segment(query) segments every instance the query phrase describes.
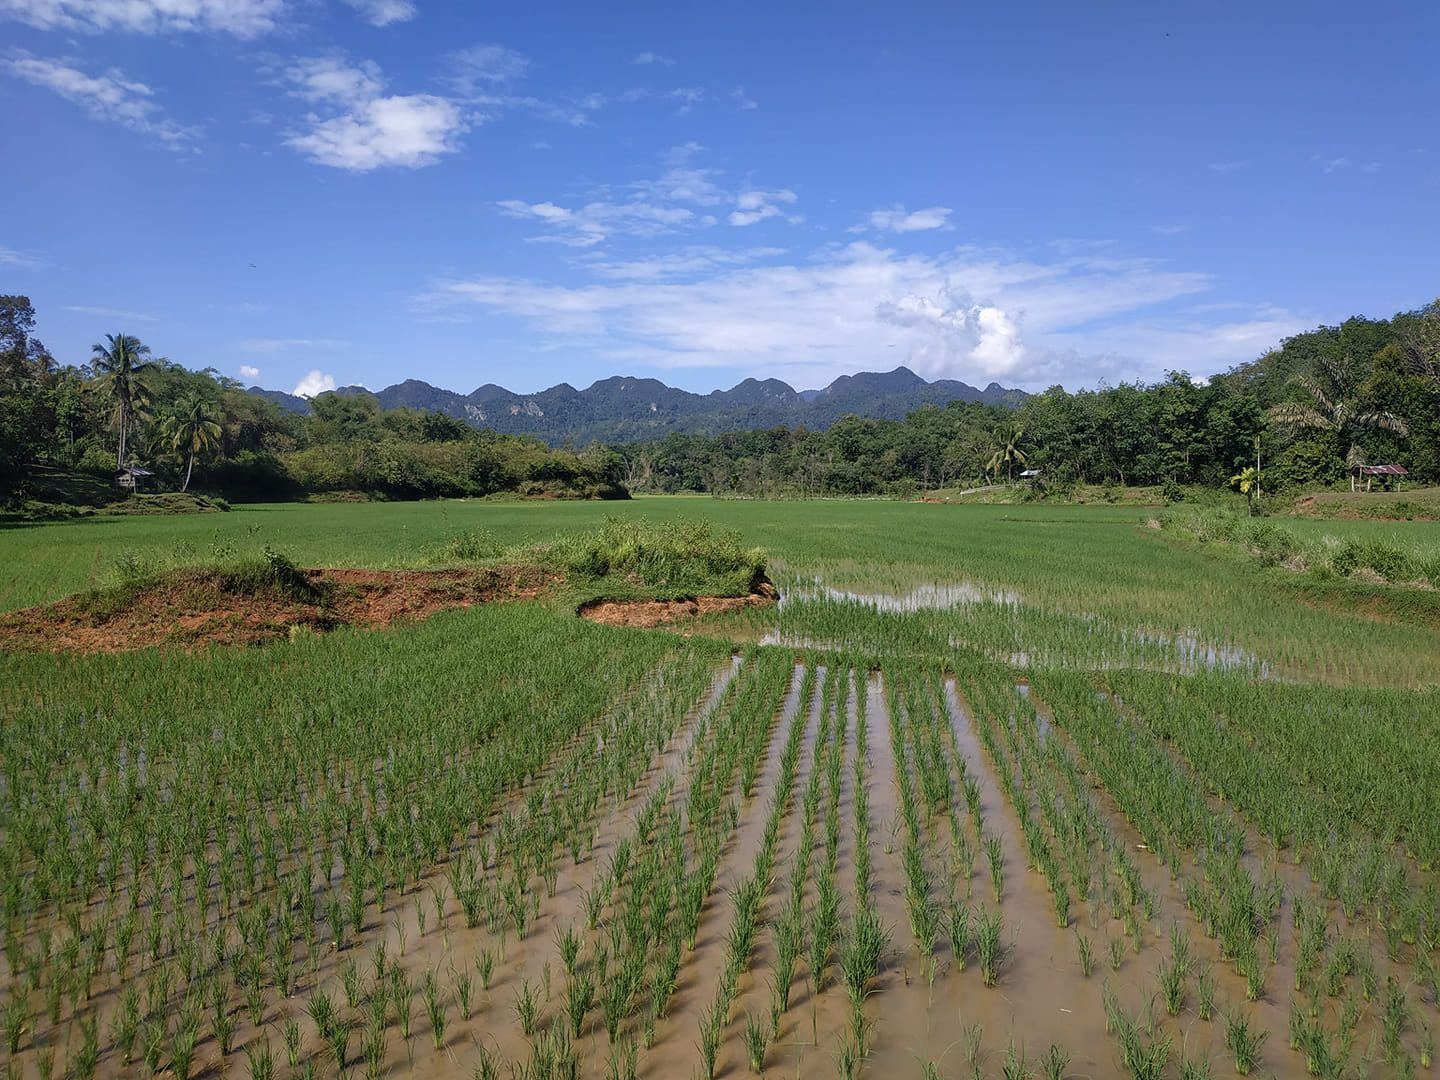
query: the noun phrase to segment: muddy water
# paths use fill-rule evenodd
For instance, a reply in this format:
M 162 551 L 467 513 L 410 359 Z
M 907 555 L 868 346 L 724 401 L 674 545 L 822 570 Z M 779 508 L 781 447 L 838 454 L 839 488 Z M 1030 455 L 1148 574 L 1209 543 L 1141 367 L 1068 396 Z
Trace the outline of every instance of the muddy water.
M 717 1071 L 726 1069 L 728 1062 L 737 1072 L 749 1068 L 748 1057 L 742 1040 L 747 1012 L 768 1023 L 771 1006 L 771 988 L 776 957 L 775 930 L 781 912 L 789 896 L 794 857 L 798 847 L 804 812 L 800 804 L 810 775 L 815 768 L 817 751 L 816 740 L 823 703 L 823 680 L 828 673 L 822 665 L 816 671 L 815 693 L 805 718 L 805 729 L 797 762 L 791 801 L 780 827 L 772 881 L 761 915 L 761 925 L 752 955 L 752 968 L 749 976 L 742 976 L 732 1015 L 736 1018 L 728 1032 L 717 1059 Z M 760 845 L 757 837 L 756 849 L 743 858 L 736 852 L 740 866 L 752 866 Z M 763 804 L 768 807 L 773 790 L 762 792 L 757 789 L 757 795 L 763 795 Z M 792 1012 L 798 995 L 791 993 Z
M 1261 1052 L 1257 1073 L 1272 1069 L 1283 1075 L 1296 1064 L 1283 1039 L 1288 1023 L 1288 994 L 1294 985 L 1293 936 L 1282 934 L 1275 964 L 1267 972 L 1267 995 L 1257 1002 L 1246 1001 L 1246 982 L 1231 963 L 1221 957 L 1218 942 L 1206 936 L 1203 926 L 1184 902 L 1183 880 L 1201 872 L 1187 851 L 1181 855 L 1182 879 L 1173 879 L 1168 868 L 1149 849 L 1134 826 L 1091 770 L 1087 761 L 1043 700 L 1025 687 L 1044 737 L 1058 739 L 1087 780 L 1104 822 L 1118 843 L 1131 853 L 1146 889 L 1158 897 L 1157 918 L 1142 927 L 1144 946 L 1138 957 L 1127 945 L 1125 961 L 1110 985 L 1132 1016 L 1153 1001 L 1161 1026 L 1186 1053 L 1222 1061 L 1227 1054 L 1221 1010 L 1241 1007 L 1254 1023 L 1273 1032 Z M 1170 954 L 1169 933 L 1178 924 L 1189 938 L 1191 956 L 1208 967 L 1215 979 L 1217 1013 L 1209 1022 L 1199 1020 L 1193 978 L 1188 989 L 1186 1004 L 1176 1018 L 1167 1017 L 1159 1000 L 1159 966 Z M 1108 934 L 1123 937 L 1124 927 L 1101 910 L 1104 906 L 1099 885 L 1092 886 L 1092 922 L 1108 923 Z M 1097 972 L 1110 970 L 1101 942 L 1096 940 Z M 1289 926 L 1288 903 L 1272 927 Z M 1257 874 L 1259 865 L 1249 865 L 1252 874 Z
M 817 995 L 808 949 L 798 964 L 787 1013 L 782 1019 L 780 1035 L 766 1058 L 773 1065 L 795 1075 L 833 1075 L 836 1071 L 834 1055 L 847 1017 L 844 993 L 838 984 L 837 958 L 833 953 L 825 973 L 825 988 Z M 836 849 L 835 883 L 842 897 L 840 917 L 844 921 L 853 905 L 850 894 L 854 876 L 854 835 L 852 826 L 855 797 L 852 769 L 858 703 L 853 675 L 847 671 L 841 674 L 845 681 L 830 734 L 830 751 L 840 760 L 840 783 L 835 804 L 841 828 Z M 807 916 L 807 945 L 819 896 L 817 884 L 819 868 L 827 857 L 825 826 L 830 797 L 828 782 L 822 778 L 805 900 Z
M 697 1064 L 700 1018 L 712 1003 L 724 969 L 726 939 L 733 921 L 734 910 L 729 892 L 753 871 L 765 829 L 769 799 L 777 787 L 782 752 L 794 723 L 808 724 L 812 715 L 800 717 L 803 668 L 797 664 L 781 707 L 779 722 L 771 727 L 763 765 L 750 796 L 742 805 L 739 823 L 724 852 L 715 885 L 703 908 L 695 949 L 685 955 L 667 1017 L 657 1025 L 655 1045 L 643 1055 L 642 1075 L 660 1077 L 693 1075 Z M 723 1038 L 717 1059 L 717 1075 L 729 1068 L 745 1069 L 744 1053 L 733 1019 L 744 1014 L 732 1012 L 732 1025 Z M 740 975 L 738 1001 L 756 980 L 756 971 Z
M 1070 1075 L 1109 1075 L 1115 1068 L 1115 1056 L 1105 1036 L 1099 973 L 1086 980 L 1079 971 L 1074 928 L 1065 931 L 1056 925 L 1049 891 L 1040 873 L 1028 871 L 1020 820 L 1005 798 L 990 761 L 953 683 L 946 683 L 946 702 L 954 748 L 977 783 L 985 832 L 1000 841 L 1005 877 L 1000 907 L 1009 951 L 996 988 L 985 988 L 973 959 L 963 972 L 945 972 L 937 981 L 932 1009 L 934 1028 L 947 1036 L 934 1055 L 938 1060 L 943 1051 L 942 1072 L 958 1072 L 964 1064 L 961 1030 L 980 1024 L 983 1051 L 989 1055 L 985 1075 L 996 1075 L 1009 1044 L 1025 1045 L 1032 1062 L 1054 1042 L 1071 1054 Z M 976 857 L 975 906 L 990 909 L 995 905 L 984 852 Z
M 818 577 L 789 587 L 778 603 L 783 608 L 791 599 L 810 600 L 820 599 L 861 604 L 883 613 L 908 613 L 925 610 L 947 610 L 968 604 L 989 603 L 1017 606 L 1020 602 L 1018 594 L 1007 590 L 984 586 L 969 581 L 920 584 L 902 593 L 865 592 L 847 590 L 828 585 Z
M 501 983 L 537 950 L 533 945 L 516 947 L 511 936 L 509 955 L 500 960 L 501 946 L 484 928 L 465 929 L 459 903 L 452 897 L 446 902 L 443 926 L 436 917 L 431 890 L 445 885 L 444 864 L 432 867 L 418 888 L 411 882 L 403 893 L 387 892 L 384 912 L 367 909 L 364 928 L 340 954 L 320 941 L 310 959 L 297 947 L 294 976 L 298 988 L 289 999 L 279 1000 L 266 982 L 264 1019 L 258 1028 L 250 1022 L 248 1010 L 234 1003 L 235 1033 L 229 1063 L 233 1069 L 243 1066 L 244 1052 L 268 1040 L 282 1062 L 285 1054 L 277 1033 L 287 1016 L 301 1024 L 300 1059 L 313 1056 L 322 1069 L 334 1067 L 328 1051 L 321 1046 L 304 1011 L 314 988 L 324 988 L 345 1010 L 341 973 L 353 964 L 366 988 L 371 984 L 374 948 L 383 941 L 389 961 L 398 961 L 416 986 L 424 972 L 433 970 L 446 996 L 449 1022 L 444 1050 L 433 1050 L 418 996 L 412 1003 L 412 1036 L 408 1046 L 392 1023 L 386 1062 L 392 1072 L 430 1057 L 438 1074 L 462 1071 L 454 1064 L 455 1050 L 488 1040 L 488 1030 L 511 1022 L 507 1009 L 492 1009 Z M 636 808 L 701 716 L 717 706 L 737 668 L 738 658 L 718 671 L 709 691 L 680 724 L 664 757 L 638 783 L 628 803 Z M 106 968 L 86 1004 L 98 1018 L 101 1037 L 100 1075 L 113 1074 L 122 1067 L 117 1050 L 109 1047 L 112 1022 L 125 983 Z M 490 822 L 522 808 L 526 793 L 546 780 L 574 746 L 594 737 L 602 718 L 596 717 L 563 743 L 524 783 L 503 794 Z M 463 1021 L 450 990 L 454 972 L 471 968 L 480 948 L 492 948 L 497 957 L 491 994 L 483 993 L 476 975 L 472 1021 Z M 576 890 L 594 871 L 594 859 L 587 859 L 577 871 L 561 871 L 556 898 L 542 898 L 541 917 L 526 930 L 529 944 L 558 911 L 577 903 Z M 207 1012 L 202 1018 L 192 1073 L 216 1075 L 220 1060 Z M 57 1048 L 48 1018 L 39 1022 L 38 1042 L 47 1054 L 54 1053 L 56 1074 L 65 1069 L 65 1054 L 76 1046 Z M 15 1061 L 21 1076 L 40 1073 L 33 1047 L 25 1049 Z M 138 907 L 142 915 L 134 951 L 141 952 L 149 900 Z M 352 1039 L 348 1061 L 353 1066 L 360 1055 L 358 1031 Z M 428 933 L 420 934 L 420 913 L 423 909 Z M 132 984 L 144 986 L 131 963 Z M 62 1027 L 70 1009 L 62 1008 Z M 139 1040 L 133 1050 L 138 1061 Z M 239 944 L 231 935 L 231 949 Z
M 1381 987 L 1391 974 L 1405 987 L 1413 983 L 1413 968 L 1388 959 L 1382 931 L 1362 912 L 1352 921 L 1337 902 L 1329 900 L 1304 867 L 1295 863 L 1298 853 L 1292 851 L 1287 858 L 1246 818 L 1216 796 L 1172 745 L 1156 740 L 1180 770 L 1204 795 L 1210 811 L 1234 824 L 1245 837 L 1241 863 L 1257 882 L 1276 874 L 1283 888 L 1281 907 L 1267 932 L 1276 935 L 1276 953 L 1266 972 L 1266 993 L 1259 1002 L 1245 1002 L 1245 983 L 1230 963 L 1220 959 L 1218 944 L 1204 937 L 1203 931 L 1185 905 L 1180 887 L 1169 881 L 1169 871 L 1151 856 L 1137 859 L 1149 888 L 1164 887 L 1165 911 L 1182 914 L 1193 944 L 1203 942 L 1196 954 L 1214 962 L 1219 1000 L 1247 1006 L 1247 1011 L 1272 1033 L 1260 1060 L 1283 1073 L 1301 1067 L 1300 1056 L 1289 1051 L 1286 1039 L 1290 999 L 1295 996 L 1298 937 L 1293 920 L 1297 896 L 1324 907 L 1330 924 L 1329 941 L 1343 936 L 1369 953 Z M 1142 851 L 1144 844 L 1060 724 L 1054 728 L 1089 779 L 1096 799 L 1117 834 Z M 1359 1045 L 1378 1027 L 1377 1006 L 1371 1006 L 1359 1025 Z M 1328 1030 L 1338 1031 L 1340 1004 L 1328 997 L 1323 1008 Z M 1423 1034 L 1413 1024 L 1401 1040 L 1412 1056 L 1417 1056 Z M 1181 857 L 1181 873 L 1186 877 L 1197 877 L 1203 873 L 1187 850 Z M 1117 697 L 1109 699 L 1127 723 L 1144 729 Z M 1226 1054 L 1218 1024 L 1208 1046 L 1217 1057 Z M 1412 1008 L 1423 994 L 1413 986 L 1409 992 Z M 1433 1005 L 1425 1022 L 1434 1028 Z M 1354 988 L 1358 979 L 1352 975 L 1346 986 Z M 1322 979 L 1318 965 L 1311 980 Z

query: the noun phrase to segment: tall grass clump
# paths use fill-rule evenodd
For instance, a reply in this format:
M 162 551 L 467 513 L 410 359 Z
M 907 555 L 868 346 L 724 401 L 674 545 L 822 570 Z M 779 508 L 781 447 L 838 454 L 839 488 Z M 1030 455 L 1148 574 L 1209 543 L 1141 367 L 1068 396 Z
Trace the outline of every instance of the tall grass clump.
M 652 522 L 644 518 L 628 520 L 609 518 L 598 530 L 568 535 L 536 550 L 541 558 L 579 579 L 606 583 L 607 589 L 623 590 L 625 586 L 665 599 L 704 595 L 744 595 L 760 582 L 765 570 L 764 556 L 758 549 L 745 547 L 735 532 L 717 530 L 707 521 Z

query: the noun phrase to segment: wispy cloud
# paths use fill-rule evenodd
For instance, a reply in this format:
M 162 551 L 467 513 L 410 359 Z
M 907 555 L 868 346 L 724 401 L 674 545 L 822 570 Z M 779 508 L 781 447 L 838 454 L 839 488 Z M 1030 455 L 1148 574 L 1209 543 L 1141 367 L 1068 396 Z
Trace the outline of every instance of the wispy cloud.
M 731 92 L 731 98 L 738 104 L 741 109 L 748 110 L 757 109 L 759 106 L 757 101 L 749 95 L 743 86 L 737 86 Z
M 1317 155 L 1312 159 L 1319 162 L 1323 173 L 1328 174 L 1351 167 L 1352 161 L 1347 157 L 1343 156 L 1339 156 L 1331 158 L 1324 158 Z
M 288 9 L 285 0 L 0 0 L 0 18 L 18 21 L 39 29 L 90 32 L 126 32 L 148 34 L 175 32 L 222 32 L 246 39 L 277 29 Z
M 672 58 L 650 51 L 645 51 L 640 53 L 630 62 L 634 65 L 646 66 L 651 65 L 660 65 L 668 67 L 674 66 L 675 62 Z
M 460 149 L 460 139 L 470 123 L 460 106 L 448 98 L 428 94 L 386 95 L 386 82 L 376 64 L 366 61 L 354 63 L 337 56 L 298 58 L 282 68 L 281 79 L 296 97 L 339 113 L 327 116 L 312 112 L 305 119 L 306 129 L 290 135 L 285 142 L 315 163 L 360 173 L 383 167 L 423 168 Z
M 197 134 L 196 129 L 184 126 L 169 118 L 162 107 L 154 100 L 154 91 L 143 83 L 130 79 L 119 69 L 111 69 L 99 75 L 88 74 L 69 59 L 45 58 L 21 51 L 0 61 L 0 69 L 14 77 L 51 91 L 82 108 L 95 119 L 120 125 L 153 140 L 168 149 L 176 151 L 187 149 Z
M 736 209 L 730 213 L 727 219 L 732 226 L 745 227 L 782 214 L 781 206 L 794 204 L 798 198 L 795 192 L 787 188 L 774 191 L 749 190 L 740 192 L 736 197 Z M 800 219 L 792 217 L 792 221 L 798 222 Z
M 449 59 L 449 73 L 444 80 L 448 88 L 459 97 L 467 97 L 493 93 L 497 87 L 518 81 L 526 75 L 530 62 L 526 55 L 508 47 L 493 43 L 480 43 L 452 53 Z
M 47 264 L 37 256 L 0 245 L 0 265 L 8 266 L 24 270 L 39 270 Z
M 1152 226 L 1152 231 L 1158 235 L 1167 236 L 1178 235 L 1188 231 L 1190 226 L 1186 224 L 1163 224 Z
M 66 305 L 63 310 L 74 313 L 109 319 L 120 320 L 128 322 L 141 322 L 152 323 L 160 321 L 157 316 L 128 310 L 101 306 L 81 305 Z
M 1210 171 L 1223 174 L 1236 171 L 1244 167 L 1246 163 L 1242 161 L 1217 161 L 1209 163 L 1208 167 Z
M 410 0 L 343 0 L 347 5 L 355 10 L 370 24 L 377 27 L 384 27 L 392 24 L 411 20 L 417 16 L 419 8 Z
M 733 226 L 747 226 L 782 214 L 797 224 L 802 218 L 783 209 L 798 201 L 794 190 L 728 189 L 722 182 L 722 172 L 693 164 L 693 158 L 705 149 L 694 142 L 670 149 L 661 158 L 667 165 L 655 178 L 634 182 L 620 198 L 610 188 L 598 188 L 589 199 L 565 204 L 549 200 L 535 202 L 522 199 L 504 199 L 495 204 L 509 217 L 531 221 L 543 229 L 534 239 L 582 248 L 592 247 L 615 235 L 647 237 L 677 232 L 683 228 L 702 228 L 717 225 L 727 205 L 732 208 L 725 218 Z
M 1209 275 L 1169 270 L 1150 260 L 1075 255 L 1043 263 L 1002 251 L 961 248 L 939 256 L 907 255 L 859 241 L 839 249 L 826 248 L 805 259 L 759 265 L 695 265 L 672 277 L 664 266 L 595 263 L 596 282 L 572 287 L 518 278 L 487 276 L 441 282 L 416 301 L 426 315 L 472 306 L 528 322 L 541 332 L 616 360 L 658 367 L 726 367 L 754 372 L 785 372 L 811 386 L 841 373 L 903 361 L 926 376 L 1006 380 L 1028 386 L 1089 383 L 1118 369 L 1116 344 L 1135 347 L 1118 371 L 1157 378 L 1167 365 L 1212 370 L 1253 356 L 1282 329 L 1293 332 L 1297 324 L 1282 313 L 1264 312 L 1251 319 L 1175 318 L 1174 303 L 1214 287 Z
M 890 207 L 875 210 L 870 213 L 867 224 L 852 227 L 850 232 L 863 232 L 869 229 L 884 232 L 903 233 L 954 228 L 948 220 L 953 211 L 949 208 L 938 206 L 909 211 L 901 204 L 895 204 Z
M 533 221 L 545 227 L 547 231 L 537 239 L 578 247 L 592 247 L 613 234 L 652 236 L 667 232 L 694 219 L 694 213 L 686 208 L 639 200 L 622 202 L 596 201 L 569 208 L 549 202 L 532 203 L 511 199 L 496 203 L 507 216 Z
M 346 343 L 332 339 L 294 338 L 254 338 L 241 341 L 236 346 L 237 351 L 260 355 L 271 355 L 295 351 L 333 350 L 341 347 Z
M 592 255 L 581 258 L 580 264 L 597 276 L 606 279 L 640 281 L 674 280 L 707 274 L 723 268 L 749 265 L 785 254 L 785 249 L 777 247 L 727 248 L 710 245 L 690 245 L 668 253 L 631 259 L 612 259 Z

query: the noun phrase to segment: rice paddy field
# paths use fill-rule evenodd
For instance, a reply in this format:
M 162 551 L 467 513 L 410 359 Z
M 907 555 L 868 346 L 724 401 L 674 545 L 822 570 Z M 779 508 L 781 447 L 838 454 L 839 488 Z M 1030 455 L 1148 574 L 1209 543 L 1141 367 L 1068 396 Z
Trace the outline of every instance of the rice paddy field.
M 159 647 L 114 653 L 0 652 L 0 1033 L 7 1076 L 342 1077 L 1038 1077 L 1411 1076 L 1432 1071 L 1440 939 L 1440 594 L 1378 583 L 1314 580 L 1149 529 L 1143 508 L 736 502 L 656 497 L 622 505 L 459 502 L 238 507 L 228 514 L 91 520 L 0 530 L 0 610 L 29 609 L 134 573 L 277 549 L 305 567 L 430 568 L 464 558 L 467 536 L 532 544 L 622 518 L 711 521 L 764 549 L 780 601 L 648 630 L 581 620 L 566 595 L 453 610 L 383 629 L 301 633 L 259 647 Z M 1440 548 L 1440 523 L 1305 521 L 1306 529 Z

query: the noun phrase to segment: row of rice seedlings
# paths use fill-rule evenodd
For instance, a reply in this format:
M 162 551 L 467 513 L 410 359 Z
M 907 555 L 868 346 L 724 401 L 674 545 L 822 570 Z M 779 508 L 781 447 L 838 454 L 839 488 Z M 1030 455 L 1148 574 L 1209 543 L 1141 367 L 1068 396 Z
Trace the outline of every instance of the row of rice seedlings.
M 111 936 L 114 976 L 130 979 L 131 943 L 138 927 L 144 930 L 152 986 L 168 985 L 185 1000 L 198 1000 L 201 992 L 222 1003 L 239 996 L 252 1027 L 265 1021 L 271 992 L 280 1000 L 296 992 L 298 977 L 313 983 L 325 950 L 319 949 L 321 922 L 329 921 L 332 931 L 326 940 L 343 947 L 346 929 L 365 925 L 365 906 L 372 895 L 383 918 L 387 893 L 413 876 L 394 859 L 380 858 L 356 837 L 369 829 L 343 832 L 337 855 L 350 871 L 343 895 L 332 890 L 324 902 L 311 887 L 320 864 L 327 880 L 337 852 L 321 844 L 321 856 L 298 854 L 304 843 L 299 814 L 282 807 L 281 811 L 239 828 L 258 832 L 256 847 L 271 870 L 268 876 L 251 877 L 252 887 L 280 892 L 276 903 L 256 902 L 247 906 L 210 899 L 202 875 L 186 875 L 185 870 L 211 867 L 206 851 L 199 851 L 176 879 L 173 861 L 166 862 L 174 889 L 138 891 L 117 887 L 85 924 L 72 906 L 65 909 L 69 933 L 54 952 L 62 965 L 72 949 L 69 941 L 87 941 L 88 958 L 75 966 L 93 976 Z M 542 752 L 575 735 L 559 723 L 498 735 L 492 746 L 500 763 L 508 765 L 509 780 L 502 779 L 496 764 L 487 773 L 488 804 L 533 772 Z M 42 990 L 53 1030 L 60 1024 L 56 987 L 66 983 L 76 990 L 70 1021 L 78 1017 L 92 992 L 63 970 L 47 982 L 36 961 L 50 956 L 53 937 L 41 926 L 26 964 L 31 991 Z M 214 1050 L 223 1060 L 237 1040 L 227 1004 L 217 1004 Z M 697 689 L 693 677 L 706 677 L 703 667 L 687 663 L 678 664 L 670 692 L 678 698 Z M 386 799 L 401 802 L 400 787 L 384 790 L 363 781 L 351 787 L 383 810 Z M 412 801 L 412 850 L 419 852 L 431 847 L 423 838 L 427 819 L 417 814 Z M 324 833 L 340 823 L 322 812 L 327 803 L 318 801 L 313 819 Z M 229 971 L 229 989 L 203 981 L 207 974 Z M 454 814 L 454 807 L 436 799 L 428 805 Z M 131 1025 L 128 1018 L 116 1026 L 121 1037 Z M 292 873 L 283 870 L 287 859 L 300 864 Z M 16 1024 L 18 1031 L 35 1028 L 23 1019 Z M 178 1054 L 181 1061 L 193 1060 L 193 1052 Z M 453 787 L 447 794 L 457 799 L 461 792 Z M 366 821 L 387 820 L 382 812 Z M 442 767 L 438 787 L 445 789 Z M 349 801 L 347 814 L 359 805 Z
M 854 798 L 853 809 L 854 876 L 852 913 L 839 941 L 839 965 L 841 978 L 850 1006 L 849 1030 L 842 1036 L 837 1055 L 840 1074 L 848 1079 L 855 1077 L 870 1051 L 870 1023 L 864 1012 L 864 1005 L 872 991 L 890 941 L 890 931 L 882 923 L 876 910 L 872 889 L 871 824 L 866 774 L 869 763 L 868 742 L 868 688 L 862 683 L 856 691 L 855 740 L 856 751 L 852 766 Z M 870 685 L 874 686 L 878 676 L 870 675 Z
M 607 868 L 591 893 L 596 899 L 587 912 L 588 960 L 582 959 L 583 944 L 572 926 L 556 942 L 567 980 L 563 1020 L 574 1038 L 578 1038 L 592 1009 L 598 1008 L 611 1047 L 606 1070 L 631 1075 L 641 1048 L 651 1045 L 679 979 L 683 948 L 694 948 L 704 902 L 711 892 L 725 842 L 738 823 L 738 803 L 722 796 L 764 751 L 776 714 L 775 702 L 791 669 L 789 662 L 768 653 L 742 670 L 735 695 L 690 747 L 691 767 L 684 813 L 666 784 L 654 794 L 637 819 L 635 831 L 618 843 Z M 630 1030 L 630 1022 L 639 1012 L 640 1031 Z
M 708 1076 L 714 1077 L 716 1040 L 722 1037 L 738 995 L 740 976 L 750 970 L 756 937 L 766 925 L 765 904 L 772 885 L 781 827 L 792 806 L 799 755 L 806 741 L 809 717 L 817 683 L 817 668 L 811 663 L 805 669 L 798 696 L 798 702 L 779 761 L 779 773 L 768 808 L 761 840 L 752 871 L 731 889 L 732 918 L 726 939 L 724 961 L 714 1002 L 702 1025 L 702 1057 Z M 753 1071 L 761 1073 L 772 1034 L 778 1027 L 779 1017 L 773 1015 L 767 1025 L 747 1012 L 743 1036 L 747 1059 Z
M 1311 880 L 1356 928 L 1370 923 L 1379 928 L 1388 959 L 1412 965 L 1415 977 L 1436 995 L 1436 959 L 1440 944 L 1440 884 L 1430 869 L 1440 848 L 1440 808 L 1432 778 L 1440 753 L 1428 726 L 1410 709 L 1390 711 L 1392 695 L 1372 690 L 1328 691 L 1324 706 L 1288 687 L 1249 688 L 1210 678 L 1193 680 L 1166 692 L 1140 679 L 1117 680 L 1136 719 L 1152 732 L 1171 741 L 1220 796 L 1233 802 L 1279 848 L 1293 848 L 1295 859 L 1305 858 Z M 1395 849 L 1401 844 L 1418 859 L 1413 870 Z M 1326 717 L 1345 715 L 1345 723 L 1329 722 Z
M 1335 1029 L 1329 1053 L 1311 1055 L 1327 1069 L 1340 1068 L 1350 1059 L 1364 1003 L 1376 997 L 1379 972 L 1370 942 L 1377 936 L 1367 925 L 1367 937 L 1343 939 L 1329 933 L 1329 908 L 1337 898 L 1313 878 L 1309 889 L 1302 884 L 1293 898 L 1296 992 L 1336 999 L 1328 1019 Z M 1281 904 L 1284 891 L 1274 870 L 1257 880 L 1244 869 L 1238 852 L 1212 849 L 1197 860 L 1201 876 L 1188 878 L 1184 887 L 1188 904 L 1246 982 L 1246 996 L 1253 1001 L 1273 993 L 1265 970 L 1275 957 L 1279 929 L 1268 927 Z M 1414 951 L 1415 977 L 1396 981 L 1401 990 L 1391 1003 L 1398 1004 L 1412 993 L 1435 1000 L 1434 973 L 1423 931 L 1428 919 L 1416 910 L 1428 906 L 1423 890 L 1407 892 L 1403 876 L 1396 876 L 1394 860 L 1389 860 L 1388 884 L 1380 887 L 1381 895 L 1403 897 L 1412 918 L 1394 918 L 1396 906 L 1372 909 L 1388 960 L 1405 962 L 1396 946 L 1397 926 L 1408 924 L 1417 932 Z M 1368 876 L 1373 888 L 1388 877 L 1381 869 L 1388 861 L 1375 856 L 1374 849 L 1339 844 L 1332 853 L 1318 857 L 1328 864 L 1353 852 L 1360 856 L 1345 874 L 1350 881 Z M 1423 1036 L 1404 1045 L 1397 1033 L 1383 1046 L 1383 1055 L 1402 1063 L 1424 1053 Z M 1307 1045 L 1316 1046 L 1315 1032 L 1326 1031 L 1326 1010 L 1316 1007 Z M 1168 761 L 1170 772 L 1193 789 L 1194 784 L 1173 761 Z M 1384 1016 L 1376 1016 L 1371 1022 L 1385 1044 Z M 1157 769 L 1164 775 L 1168 763 L 1157 758 Z M 1200 806 L 1204 796 L 1191 794 L 1192 805 Z M 1126 702 L 1127 715 L 1134 714 L 1134 702 Z M 1346 904 L 1341 900 L 1338 913 L 1346 916 Z M 1222 826 L 1234 833 L 1233 823 Z

